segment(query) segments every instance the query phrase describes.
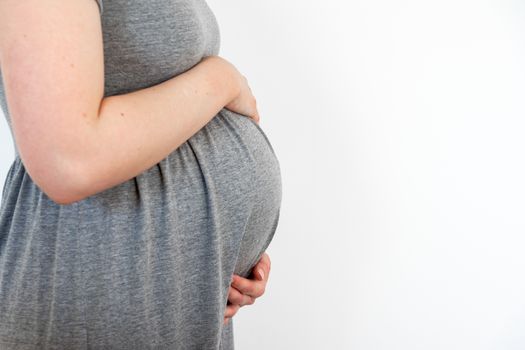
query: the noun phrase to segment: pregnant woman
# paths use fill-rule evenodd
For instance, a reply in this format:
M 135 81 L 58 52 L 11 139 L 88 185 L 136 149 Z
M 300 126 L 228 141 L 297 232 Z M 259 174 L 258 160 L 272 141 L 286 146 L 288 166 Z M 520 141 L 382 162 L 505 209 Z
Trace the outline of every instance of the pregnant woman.
M 231 317 L 228 302 L 257 298 L 268 277 L 269 261 L 265 252 L 277 227 L 281 201 L 280 166 L 273 149 L 259 124 L 255 101 L 245 79 L 232 64 L 218 56 L 220 40 L 218 24 L 205 0 L 0 0 L 0 102 L 12 134 L 16 157 L 7 173 L 0 210 L 0 349 L 234 349 L 232 321 L 224 322 L 225 315 Z M 263 266 L 266 272 L 260 281 L 253 268 Z

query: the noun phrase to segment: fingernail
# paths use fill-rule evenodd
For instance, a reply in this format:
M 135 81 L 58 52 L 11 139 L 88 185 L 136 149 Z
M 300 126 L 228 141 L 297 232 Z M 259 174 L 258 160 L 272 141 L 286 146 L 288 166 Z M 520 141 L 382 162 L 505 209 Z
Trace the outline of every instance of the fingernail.
M 264 271 L 262 269 L 258 269 L 259 274 L 262 281 L 264 278 Z

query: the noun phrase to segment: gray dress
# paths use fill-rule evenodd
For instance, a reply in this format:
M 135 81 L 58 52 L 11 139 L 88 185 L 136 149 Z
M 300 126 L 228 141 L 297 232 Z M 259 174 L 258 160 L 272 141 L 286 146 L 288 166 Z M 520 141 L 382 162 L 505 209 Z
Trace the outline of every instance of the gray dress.
M 233 349 L 233 322 L 223 327 L 223 319 L 231 276 L 235 273 L 248 277 L 252 268 L 269 244 L 277 227 L 281 202 L 281 181 L 279 164 L 273 149 L 261 127 L 246 116 L 222 109 L 210 122 L 160 162 L 130 180 L 69 205 L 60 205 L 54 202 L 31 180 L 21 159 L 12 133 L 16 156 L 10 168 L 3 188 L 0 212 L 0 349 Z M 218 24 L 205 0 L 105 0 L 99 3 L 103 30 L 105 61 L 105 96 L 121 94 L 158 84 L 193 67 L 205 56 L 218 54 L 220 41 Z M 0 104 L 11 128 L 4 88 L 0 78 Z

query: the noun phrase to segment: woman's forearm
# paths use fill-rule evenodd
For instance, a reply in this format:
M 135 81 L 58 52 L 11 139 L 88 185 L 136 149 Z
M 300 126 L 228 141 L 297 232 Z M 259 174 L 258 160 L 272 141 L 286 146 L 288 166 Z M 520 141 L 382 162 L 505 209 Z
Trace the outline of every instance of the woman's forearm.
M 140 90 L 121 95 L 109 96 L 103 100 L 99 110 L 99 116 L 88 124 L 92 126 L 81 141 L 85 144 L 85 150 L 76 158 L 74 170 L 80 180 L 75 192 L 70 194 L 63 202 L 72 203 L 121 183 L 134 177 L 161 161 L 203 127 L 230 101 L 239 93 L 234 79 L 229 79 L 225 65 L 200 63 L 190 70 L 160 84 Z

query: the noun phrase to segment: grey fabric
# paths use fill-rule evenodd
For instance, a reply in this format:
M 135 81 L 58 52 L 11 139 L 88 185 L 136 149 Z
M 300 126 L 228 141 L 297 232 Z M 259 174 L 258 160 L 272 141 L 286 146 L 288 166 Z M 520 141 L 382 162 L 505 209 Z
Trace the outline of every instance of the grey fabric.
M 14 142 L 16 157 L 11 165 L 3 188 L 0 212 L 0 349 L 234 349 L 233 320 L 225 328 L 222 324 L 232 273 L 249 276 L 251 269 L 269 245 L 277 228 L 281 201 L 281 179 L 278 159 L 262 128 L 246 116 L 222 109 L 209 123 L 160 162 L 130 180 L 70 205 L 57 205 L 34 183 L 25 168 Z M 125 93 L 157 84 L 189 69 L 205 56 L 219 53 L 219 28 L 212 12 L 204 0 L 106 0 L 100 7 L 103 30 L 105 61 L 105 96 Z M 0 79 L 0 104 L 11 127 L 4 90 Z

